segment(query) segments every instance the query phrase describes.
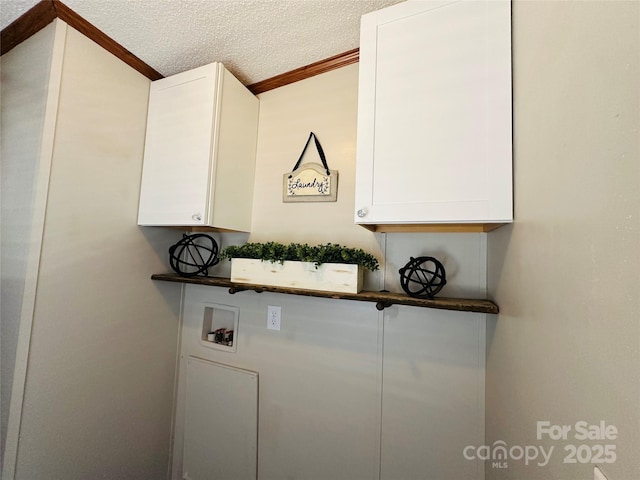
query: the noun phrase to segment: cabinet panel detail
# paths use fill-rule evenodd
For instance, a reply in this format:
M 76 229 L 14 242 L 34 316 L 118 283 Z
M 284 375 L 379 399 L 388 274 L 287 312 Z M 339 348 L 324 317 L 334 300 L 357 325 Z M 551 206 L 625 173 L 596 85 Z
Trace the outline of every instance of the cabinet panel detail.
M 505 1 L 464 1 L 460 2 L 406 2 L 363 16 L 361 34 L 355 222 L 360 224 L 473 223 L 504 223 L 512 221 L 511 93 L 510 3 Z

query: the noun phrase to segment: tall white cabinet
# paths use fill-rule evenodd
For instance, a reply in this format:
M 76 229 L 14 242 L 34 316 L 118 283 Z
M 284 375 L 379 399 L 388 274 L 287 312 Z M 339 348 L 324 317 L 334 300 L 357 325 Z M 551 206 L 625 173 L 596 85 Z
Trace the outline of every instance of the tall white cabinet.
M 363 225 L 400 224 L 503 223 L 512 221 L 512 171 L 510 1 L 447 1 L 409 1 L 363 16 L 361 30 L 355 222 Z
M 224 230 L 250 231 L 257 134 L 258 112 L 259 101 L 220 63 L 214 63 L 153 82 L 151 86 L 138 223 L 150 226 L 182 226 L 213 227 Z
M 165 479 L 169 451 L 180 291 L 150 282 L 150 275 L 165 268 L 164 253 L 180 234 L 166 229 L 142 229 L 136 224 L 149 86 L 151 81 L 58 18 L 1 57 L 1 187 L 0 195 L 2 270 L 1 274 L 2 402 L 2 478 L 20 480 L 67 478 Z

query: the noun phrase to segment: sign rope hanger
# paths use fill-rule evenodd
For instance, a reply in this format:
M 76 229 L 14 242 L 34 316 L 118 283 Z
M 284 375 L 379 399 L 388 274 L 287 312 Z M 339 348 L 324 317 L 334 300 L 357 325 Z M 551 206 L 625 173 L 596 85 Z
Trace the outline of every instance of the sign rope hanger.
M 283 202 L 337 202 L 338 171 L 329 168 L 324 151 L 316 135 L 311 131 L 309 136 L 292 172 L 283 174 Z M 314 163 L 308 163 L 301 165 L 303 158 L 312 139 L 313 139 L 322 164 Z

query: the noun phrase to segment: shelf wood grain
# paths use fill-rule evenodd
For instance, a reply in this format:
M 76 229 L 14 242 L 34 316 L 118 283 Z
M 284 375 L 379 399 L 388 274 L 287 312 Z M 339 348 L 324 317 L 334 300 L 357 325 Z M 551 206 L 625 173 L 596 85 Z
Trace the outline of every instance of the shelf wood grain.
M 172 282 L 228 288 L 230 294 L 246 291 L 267 292 L 323 298 L 339 299 L 370 302 L 375 303 L 378 310 L 382 310 L 393 305 L 401 305 L 457 311 L 495 314 L 499 313 L 499 307 L 490 300 L 474 299 L 441 298 L 427 299 L 416 298 L 403 294 L 388 292 L 381 292 L 363 291 L 357 294 L 345 293 L 324 292 L 320 291 L 278 287 L 231 282 L 229 278 L 194 276 L 196 277 L 185 277 L 172 273 L 151 275 L 151 279 Z

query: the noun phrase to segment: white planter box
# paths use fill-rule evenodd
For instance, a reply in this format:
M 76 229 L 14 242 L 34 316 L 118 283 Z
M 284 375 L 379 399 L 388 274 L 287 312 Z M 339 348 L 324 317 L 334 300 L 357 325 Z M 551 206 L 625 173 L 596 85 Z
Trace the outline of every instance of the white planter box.
M 321 291 L 348 293 L 357 293 L 362 290 L 363 278 L 363 267 L 353 264 L 345 264 L 329 263 L 323 264 L 316 268 L 314 262 L 306 262 L 286 261 L 282 264 L 278 262 L 273 263 L 254 259 L 233 258 L 231 268 L 231 281 L 234 282 Z

